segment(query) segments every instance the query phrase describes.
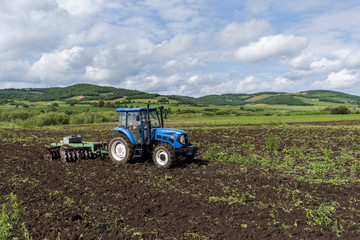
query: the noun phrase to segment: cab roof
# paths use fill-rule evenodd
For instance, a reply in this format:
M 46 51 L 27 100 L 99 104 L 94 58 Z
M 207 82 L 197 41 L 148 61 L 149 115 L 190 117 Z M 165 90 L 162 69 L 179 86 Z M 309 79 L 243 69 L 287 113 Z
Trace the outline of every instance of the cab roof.
M 143 111 L 147 111 L 147 108 L 117 108 L 116 111 L 119 112 L 132 112 Z M 156 108 L 149 108 L 150 111 L 156 110 Z

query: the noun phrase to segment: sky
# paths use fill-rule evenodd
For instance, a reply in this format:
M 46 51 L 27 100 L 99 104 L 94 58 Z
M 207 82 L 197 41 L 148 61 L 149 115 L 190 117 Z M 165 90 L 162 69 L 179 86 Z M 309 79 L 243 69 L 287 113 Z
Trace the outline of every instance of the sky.
M 222 0 L 75 0 L 2 0 L 0 7 L 0 88 L 36 88 L 61 87 L 84 83 L 138 90 L 152 93 L 184 95 L 197 97 L 212 94 L 239 93 L 252 93 L 265 91 L 292 92 L 320 89 L 340 91 L 360 96 L 360 4 L 359 0 Z

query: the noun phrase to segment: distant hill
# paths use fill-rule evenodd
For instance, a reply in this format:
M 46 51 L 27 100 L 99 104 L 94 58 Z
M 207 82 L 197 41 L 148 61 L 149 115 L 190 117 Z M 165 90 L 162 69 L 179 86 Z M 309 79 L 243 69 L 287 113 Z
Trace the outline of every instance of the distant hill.
M 0 96 L 2 99 L 15 100 L 42 101 L 48 101 L 63 100 L 68 99 L 73 97 L 82 96 L 84 100 L 112 100 L 126 96 L 131 99 L 144 99 L 148 98 L 150 99 L 161 95 L 157 94 L 154 94 L 133 90 L 111 87 L 106 87 L 89 84 L 78 84 L 72 86 L 60 88 L 61 87 L 51 88 L 40 88 L 18 89 L 8 89 L 0 90 Z
M 317 105 L 322 102 L 329 103 L 352 104 L 356 105 L 360 105 L 360 96 L 358 96 L 347 94 L 341 92 L 324 90 L 313 90 L 296 93 L 274 92 L 263 92 L 251 94 L 234 94 L 212 95 L 205 96 L 197 98 L 191 98 L 192 101 L 198 104 L 205 104 L 203 103 L 218 105 L 231 105 L 233 106 L 251 104 L 257 104 L 280 105 L 282 104 L 287 105 L 308 106 L 313 105 Z
M 32 102 L 39 101 L 55 101 L 59 100 L 64 101 L 71 99 L 77 99 L 83 101 L 97 100 L 112 101 L 117 99 L 126 98 L 126 100 L 145 99 L 150 99 L 161 98 L 163 101 L 174 100 L 180 104 L 189 104 L 193 105 L 200 104 L 204 105 L 237 106 L 252 104 L 281 105 L 295 105 L 299 106 L 320 105 L 330 105 L 334 103 L 339 104 L 347 104 L 360 105 L 360 96 L 357 96 L 335 91 L 319 90 L 304 91 L 297 93 L 273 92 L 262 92 L 250 94 L 233 94 L 211 95 L 196 98 L 187 96 L 167 95 L 162 95 L 154 93 L 148 93 L 140 91 L 104 86 L 100 86 L 89 84 L 76 84 L 76 85 L 65 87 L 43 88 L 9 89 L 0 89 L 0 104 L 9 101 L 28 101 Z

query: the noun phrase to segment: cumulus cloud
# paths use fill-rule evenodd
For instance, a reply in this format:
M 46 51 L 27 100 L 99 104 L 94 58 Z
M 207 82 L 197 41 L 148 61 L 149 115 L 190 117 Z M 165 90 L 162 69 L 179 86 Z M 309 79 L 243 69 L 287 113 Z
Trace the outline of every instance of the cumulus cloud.
M 240 81 L 236 86 L 235 91 L 237 92 L 241 92 L 245 93 L 248 92 L 252 92 L 255 90 L 259 91 L 257 90 L 267 89 L 269 86 L 267 82 L 263 80 L 257 79 L 257 78 L 253 76 L 249 76 L 245 78 L 246 79 Z
M 236 51 L 235 56 L 238 59 L 245 62 L 257 62 L 261 61 L 277 56 L 291 56 L 297 53 L 303 49 L 307 46 L 308 42 L 304 37 L 298 37 L 291 35 L 284 35 L 278 34 L 280 35 L 268 36 L 260 38 L 257 42 L 252 42 L 247 46 L 241 47 Z
M 76 70 L 71 67 L 71 65 L 77 62 L 80 55 L 84 48 L 78 47 L 74 47 L 71 49 L 67 49 L 60 51 L 56 51 L 42 54 L 41 58 L 32 65 L 29 71 L 29 76 L 32 78 L 38 78 L 42 80 L 60 80 L 60 82 L 62 78 L 68 79 L 66 78 L 71 77 L 71 73 Z
M 316 81 L 313 85 L 314 87 L 318 87 L 324 89 L 347 89 L 355 86 L 360 82 L 359 73 L 355 71 L 351 71 L 346 69 L 344 69 L 339 72 L 331 72 L 328 76 L 326 80 L 322 81 Z
M 177 94 L 197 96 L 220 93 L 295 89 L 309 86 L 319 79 L 326 79 L 318 82 L 314 86 L 329 86 L 334 89 L 346 86 L 354 86 L 351 91 L 356 92 L 358 72 L 360 65 L 360 29 L 356 24 L 359 17 L 360 4 L 337 3 L 333 1 L 316 14 L 312 15 L 304 11 L 320 9 L 328 0 L 305 0 L 295 4 L 290 1 L 280 0 L 254 0 L 222 3 L 214 1 L 192 0 L 152 0 L 130 1 L 88 0 L 3 0 L 0 10 L 0 33 L 0 82 L 2 87 L 43 87 L 74 84 L 78 82 L 86 82 L 167 94 Z
M 93 14 L 101 9 L 103 2 L 103 0 L 75 0 L 77 1 L 69 0 L 56 0 L 57 3 L 60 8 L 65 10 L 71 15 L 86 15 Z
M 279 77 L 276 77 L 274 81 L 271 84 L 271 90 L 274 91 L 289 91 L 289 89 L 291 89 L 296 85 L 297 85 L 296 81 L 292 81 L 285 77 L 281 77 L 283 76 Z
M 215 36 L 222 44 L 228 47 L 239 46 L 258 39 L 258 38 L 271 31 L 271 26 L 267 21 L 261 20 L 256 20 L 254 19 L 247 22 L 241 23 L 231 23 L 229 24 Z
M 158 45 L 157 53 L 161 55 L 161 56 L 168 57 L 175 56 L 180 53 L 185 51 L 191 47 L 193 42 L 194 37 L 191 35 L 185 34 L 187 35 L 178 35 L 169 41 L 165 39 L 162 43 Z

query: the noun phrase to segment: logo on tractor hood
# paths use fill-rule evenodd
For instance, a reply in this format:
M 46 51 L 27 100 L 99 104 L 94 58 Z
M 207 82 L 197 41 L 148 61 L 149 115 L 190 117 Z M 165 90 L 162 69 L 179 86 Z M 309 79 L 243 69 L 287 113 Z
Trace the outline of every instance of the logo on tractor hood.
M 176 136 L 180 134 L 187 134 L 187 132 L 180 130 L 176 129 L 164 128 L 160 128 L 158 129 L 153 129 L 156 131 L 155 134 L 160 134 L 167 135 L 171 136 L 172 135 Z

